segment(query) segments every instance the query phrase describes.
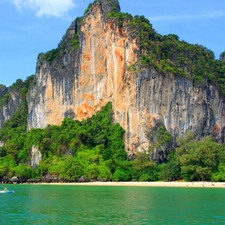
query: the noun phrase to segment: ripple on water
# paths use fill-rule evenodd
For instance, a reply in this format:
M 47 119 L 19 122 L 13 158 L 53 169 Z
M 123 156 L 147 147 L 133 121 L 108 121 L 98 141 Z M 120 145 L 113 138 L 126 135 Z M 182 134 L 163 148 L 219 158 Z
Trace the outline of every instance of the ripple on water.
M 14 185 L 12 189 L 16 191 L 14 195 L 0 195 L 1 211 L 1 224 L 225 224 L 225 218 L 224 189 L 200 189 L 144 187 L 98 187 L 82 186 L 22 185 Z

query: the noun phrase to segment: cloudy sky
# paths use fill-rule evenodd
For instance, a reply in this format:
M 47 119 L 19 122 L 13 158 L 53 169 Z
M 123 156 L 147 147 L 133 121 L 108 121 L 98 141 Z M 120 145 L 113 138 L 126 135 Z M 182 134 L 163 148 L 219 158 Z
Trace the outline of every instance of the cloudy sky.
M 0 0 L 0 84 L 10 85 L 18 79 L 25 80 L 27 76 L 35 74 L 35 68 L 37 56 L 40 52 L 44 52 L 56 48 L 66 30 L 74 19 L 78 16 L 82 16 L 87 6 L 94 0 Z M 173 33 L 178 35 L 180 39 L 195 44 L 201 44 L 214 52 L 217 59 L 221 51 L 225 51 L 225 0 L 190 0 L 186 1 L 176 0 L 120 0 L 121 11 L 130 13 L 133 15 L 143 15 L 148 18 L 157 32 L 161 34 L 166 34 Z

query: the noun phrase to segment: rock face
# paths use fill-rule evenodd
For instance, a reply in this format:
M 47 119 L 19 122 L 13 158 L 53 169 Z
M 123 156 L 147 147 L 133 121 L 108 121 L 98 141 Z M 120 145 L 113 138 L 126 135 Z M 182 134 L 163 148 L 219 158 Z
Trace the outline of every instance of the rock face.
M 175 144 L 178 136 L 184 136 L 187 130 L 191 130 L 200 138 L 206 135 L 211 135 L 221 142 L 224 142 L 224 126 L 225 122 L 224 107 L 224 97 L 220 96 L 216 88 L 206 83 L 203 87 L 194 87 L 190 81 L 182 77 L 176 77 L 171 74 L 165 77 L 156 72 L 153 68 L 148 68 L 135 72 L 128 70 L 129 66 L 137 62 L 139 50 L 138 42 L 135 38 L 131 38 L 129 27 L 125 25 L 130 21 L 124 22 L 122 28 L 118 28 L 118 21 L 106 17 L 106 13 L 111 10 L 112 5 L 108 5 L 102 0 L 94 3 L 83 19 L 79 36 L 80 44 L 77 50 L 67 52 L 60 58 L 49 65 L 45 60 L 37 69 L 36 80 L 36 85 L 32 90 L 29 99 L 29 111 L 28 128 L 37 127 L 44 127 L 48 124 L 60 124 L 65 117 L 81 120 L 91 116 L 110 100 L 113 104 L 114 121 L 119 123 L 126 130 L 125 137 L 126 148 L 129 154 L 148 147 L 150 143 L 149 134 L 153 128 L 159 124 L 163 124 L 173 137 L 173 144 Z M 66 35 L 73 35 L 76 31 L 77 23 L 73 22 Z M 114 5 L 119 9 L 119 5 L 115 1 Z M 37 65 L 41 64 L 39 59 Z
M 32 168 L 37 168 L 42 158 L 42 155 L 40 151 L 34 146 L 32 146 L 31 152 L 31 156 L 30 163 Z
M 16 91 L 11 90 L 5 86 L 1 86 L 0 89 L 0 98 L 3 98 L 4 96 L 4 102 L 0 103 L 0 128 L 1 128 L 5 121 L 9 120 L 15 111 L 21 106 L 22 100 L 20 94 Z
M 2 147 L 6 144 L 5 143 L 0 141 L 0 147 Z
M 129 66 L 137 63 L 140 50 L 137 39 L 131 35 L 132 31 L 128 20 L 123 22 L 123 26 L 118 26 L 119 20 L 107 17 L 106 13 L 113 9 L 120 10 L 118 0 L 97 0 L 84 16 L 82 22 L 74 20 L 63 39 L 71 38 L 75 34 L 79 34 L 79 48 L 66 50 L 61 56 L 54 60 L 50 64 L 39 55 L 37 63 L 36 81 L 28 97 L 28 128 L 43 128 L 50 124 L 59 125 L 65 117 L 81 120 L 90 117 L 110 100 L 113 104 L 113 119 L 121 125 L 126 131 L 124 136 L 127 153 L 131 154 L 148 148 L 151 142 L 149 137 L 153 129 L 161 124 L 165 126 L 173 138 L 172 148 L 176 145 L 178 136 L 184 136 L 188 130 L 192 130 L 198 139 L 208 135 L 215 137 L 220 142 L 224 142 L 225 108 L 225 98 L 221 96 L 216 88 L 207 83 L 200 87 L 193 86 L 192 81 L 170 74 L 163 76 L 152 68 L 142 68 L 138 71 L 132 71 Z M 81 31 L 77 32 L 79 26 Z

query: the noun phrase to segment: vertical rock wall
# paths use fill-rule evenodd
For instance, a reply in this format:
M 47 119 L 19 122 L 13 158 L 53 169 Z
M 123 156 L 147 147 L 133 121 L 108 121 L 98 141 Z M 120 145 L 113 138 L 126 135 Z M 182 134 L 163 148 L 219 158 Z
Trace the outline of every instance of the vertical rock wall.
M 136 72 L 129 70 L 129 66 L 135 64 L 138 60 L 139 49 L 138 45 L 138 41 L 130 36 L 130 27 L 125 25 L 130 21 L 124 22 L 123 27 L 119 29 L 118 23 L 113 19 L 106 17 L 106 12 L 110 11 L 109 7 L 104 8 L 105 1 L 103 0 L 93 4 L 92 8 L 84 16 L 81 28 L 79 49 L 72 51 L 68 51 L 60 58 L 54 61 L 49 65 L 45 60 L 43 63 L 39 57 L 37 65 L 42 65 L 37 69 L 36 80 L 36 84 L 31 91 L 28 101 L 29 103 L 29 109 L 28 128 L 36 127 L 44 127 L 48 124 L 54 124 L 59 125 L 65 117 L 81 120 L 91 116 L 110 100 L 113 104 L 113 109 L 114 121 L 119 123 L 126 130 L 125 137 L 126 148 L 129 154 L 144 148 L 148 148 L 150 143 L 149 135 L 154 127 L 161 123 L 163 124 L 173 137 L 173 143 L 175 144 L 178 136 L 184 136 L 187 130 L 191 130 L 200 138 L 206 135 L 211 135 L 221 142 L 224 142 L 224 97 L 220 96 L 216 88 L 206 83 L 203 87 L 196 87 L 192 85 L 192 82 L 182 77 L 176 77 L 171 74 L 165 77 L 155 71 L 151 68 L 143 68 Z M 75 25 L 70 27 L 71 36 L 75 31 Z
M 4 86 L 0 87 L 0 98 L 2 98 L 7 95 L 7 100 L 0 105 L 0 129 L 6 121 L 10 119 L 15 111 L 21 106 L 22 102 L 22 100 L 20 95 L 18 92 L 11 90 L 8 88 Z

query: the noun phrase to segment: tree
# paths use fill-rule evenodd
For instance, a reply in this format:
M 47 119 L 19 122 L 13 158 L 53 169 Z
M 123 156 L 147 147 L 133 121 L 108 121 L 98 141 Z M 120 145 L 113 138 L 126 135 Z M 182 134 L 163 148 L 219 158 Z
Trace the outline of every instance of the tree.
M 22 163 L 25 163 L 28 159 L 27 151 L 24 149 L 23 149 L 19 152 L 18 157 L 18 161 Z
M 221 53 L 219 57 L 219 60 L 224 61 L 225 61 L 225 51 Z
M 3 157 L 7 155 L 7 151 L 5 146 L 1 146 L 3 147 L 0 147 L 0 157 Z
M 168 163 L 159 165 L 159 170 L 160 168 L 159 174 L 159 178 L 163 180 L 169 181 L 171 180 L 175 180 L 179 179 L 180 175 L 180 168 L 178 164 L 176 163 L 175 156 L 175 152 L 172 150 L 169 155 L 170 161 Z
M 185 139 L 180 139 L 180 147 L 176 149 L 175 158 L 177 162 L 181 169 L 181 175 L 183 179 L 188 180 L 211 180 L 211 174 L 216 171 L 219 163 L 220 149 L 219 145 L 215 141 L 209 137 L 206 137 L 199 142 L 195 142 L 193 134 L 188 133 Z
M 148 150 L 150 151 L 143 150 L 142 152 L 138 152 L 135 158 L 132 162 L 133 169 L 132 174 L 132 178 L 136 180 L 145 181 L 156 180 L 158 179 L 156 163 L 154 162 L 153 161 L 151 155 L 152 157 L 152 149 Z
M 225 181 L 225 163 L 220 163 L 218 167 L 218 171 L 214 172 L 212 175 L 212 181 L 217 181 L 215 182 L 221 181 Z

